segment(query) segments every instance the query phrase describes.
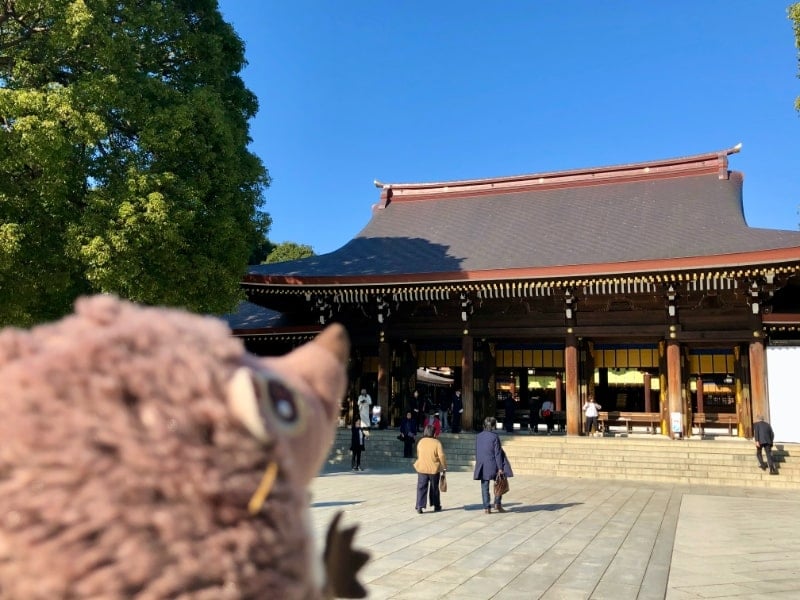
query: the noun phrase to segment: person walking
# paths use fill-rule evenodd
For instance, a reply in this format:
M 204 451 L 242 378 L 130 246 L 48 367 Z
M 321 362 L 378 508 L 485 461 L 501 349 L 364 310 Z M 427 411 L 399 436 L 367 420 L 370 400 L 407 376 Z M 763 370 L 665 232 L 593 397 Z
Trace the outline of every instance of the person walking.
M 437 438 L 440 436 L 442 429 L 441 421 L 440 421 L 438 411 L 426 418 L 424 423 L 423 428 L 429 425 L 433 428 L 433 437 Z
M 426 498 L 428 499 L 435 512 L 442 511 L 439 484 L 441 473 L 445 472 L 447 467 L 446 459 L 442 443 L 434 437 L 433 426 L 428 424 L 423 430 L 422 437 L 417 445 L 417 459 L 413 465 L 417 475 L 416 513 L 422 514 L 427 505 Z
M 754 441 L 757 449 L 756 454 L 760 469 L 764 470 L 769 469 L 770 474 L 777 475 L 778 471 L 774 463 L 772 452 L 772 448 L 774 440 L 774 433 L 770 424 L 764 420 L 763 415 L 757 415 L 757 421 L 753 427 L 753 431 Z M 766 454 L 766 465 L 764 462 L 762 451 Z
M 541 409 L 539 397 L 537 396 L 531 398 L 530 422 L 529 426 L 530 430 L 533 434 L 538 434 L 538 428 L 540 420 L 540 413 Z
M 509 391 L 505 393 L 504 402 L 504 428 L 507 433 L 514 433 L 514 427 L 516 403 L 513 394 Z
M 460 390 L 456 390 L 453 400 L 452 409 L 452 433 L 460 433 L 461 429 L 461 423 L 463 411 L 463 401 Z
M 411 401 L 411 408 L 418 427 L 422 428 L 428 412 L 429 403 L 426 397 L 421 396 L 418 390 L 414 390 Z
M 551 400 L 547 399 L 543 401 L 540 411 L 540 416 L 544 421 L 546 425 L 547 429 L 547 435 L 551 435 L 554 429 L 554 412 L 555 408 L 554 404 Z
M 452 397 L 448 394 L 444 394 L 444 398 L 441 402 L 440 407 L 441 419 L 442 431 L 450 431 L 450 427 L 451 423 L 450 413 L 452 409 Z
M 352 454 L 351 463 L 351 467 L 353 471 L 364 471 L 361 467 L 361 455 L 365 450 L 365 444 L 366 440 L 369 436 L 369 432 L 364 429 L 360 419 L 356 419 L 353 424 L 351 431 L 351 442 L 350 449 Z
M 432 404 L 430 396 L 427 394 L 419 396 L 418 400 L 419 414 L 420 418 L 424 421 L 424 420 L 432 411 Z
M 497 422 L 494 417 L 485 417 L 483 425 L 483 430 L 476 438 L 476 463 L 472 479 L 481 481 L 482 505 L 486 514 L 490 514 L 492 507 L 490 500 L 490 485 L 500 473 L 506 477 L 513 477 L 513 471 L 503 450 L 499 437 L 496 432 Z M 497 512 L 506 512 L 502 505 L 502 497 L 494 497 L 494 507 Z
M 599 432 L 597 425 L 600 410 L 602 406 L 595 402 L 593 394 L 589 394 L 586 401 L 583 406 L 582 409 L 585 415 L 585 432 L 587 436 L 591 436 Z
M 370 424 L 370 412 L 372 404 L 372 400 L 366 389 L 362 389 L 360 394 L 357 400 L 357 404 L 359 411 L 360 420 L 363 427 L 369 428 Z
M 411 411 L 408 411 L 400 426 L 400 434 L 402 438 L 404 446 L 404 458 L 409 458 L 413 457 L 413 449 L 416 437 L 418 431 L 416 422 Z

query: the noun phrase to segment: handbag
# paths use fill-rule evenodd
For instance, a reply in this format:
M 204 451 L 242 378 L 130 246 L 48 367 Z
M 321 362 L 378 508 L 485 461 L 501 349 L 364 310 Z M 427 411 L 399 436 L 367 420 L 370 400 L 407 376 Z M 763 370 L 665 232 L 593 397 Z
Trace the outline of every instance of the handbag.
M 440 476 L 439 485 L 439 491 L 442 492 L 447 492 L 446 472 L 442 472 Z
M 509 490 L 508 478 L 503 474 L 498 474 L 495 479 L 494 488 L 494 495 L 496 498 L 502 496 L 508 492 Z

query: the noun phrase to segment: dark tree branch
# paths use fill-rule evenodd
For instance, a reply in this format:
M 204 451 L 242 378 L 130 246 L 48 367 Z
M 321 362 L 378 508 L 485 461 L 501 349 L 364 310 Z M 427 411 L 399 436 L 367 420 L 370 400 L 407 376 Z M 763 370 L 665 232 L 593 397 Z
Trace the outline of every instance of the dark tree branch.
M 16 11 L 16 4 L 15 0 L 5 0 L 2 5 L 2 13 L 0 13 L 0 27 L 7 23 L 14 23 L 20 28 L 20 34 L 12 39 L 0 43 L 0 51 L 18 46 L 36 34 L 48 31 L 48 27 L 42 24 L 40 15 L 42 8 L 41 4 L 35 9 L 30 10 L 20 15 Z M 7 30 L 0 33 L 5 38 L 10 32 Z M 10 63 L 10 57 L 0 57 L 0 59 L 5 59 Z

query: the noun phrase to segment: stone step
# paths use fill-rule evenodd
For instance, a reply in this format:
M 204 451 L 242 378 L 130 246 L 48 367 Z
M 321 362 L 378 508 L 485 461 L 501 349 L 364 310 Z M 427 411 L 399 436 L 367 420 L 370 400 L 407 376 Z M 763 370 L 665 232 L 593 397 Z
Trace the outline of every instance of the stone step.
M 608 436 L 601 438 L 577 437 L 558 435 L 500 434 L 502 442 L 516 473 L 551 476 L 669 482 L 691 484 L 800 489 L 800 461 L 795 460 L 800 454 L 800 444 L 777 444 L 773 452 L 780 474 L 773 477 L 757 468 L 754 446 L 751 441 L 730 437 L 706 439 L 672 440 L 659 435 L 627 436 Z M 396 439 L 397 430 L 372 430 L 361 464 L 367 468 L 388 468 L 412 471 L 413 460 L 402 456 L 403 444 Z M 448 458 L 448 469 L 456 471 L 471 471 L 474 466 L 475 433 L 443 434 L 441 438 Z M 329 467 L 348 468 L 350 463 L 350 429 L 339 429 L 328 462 Z

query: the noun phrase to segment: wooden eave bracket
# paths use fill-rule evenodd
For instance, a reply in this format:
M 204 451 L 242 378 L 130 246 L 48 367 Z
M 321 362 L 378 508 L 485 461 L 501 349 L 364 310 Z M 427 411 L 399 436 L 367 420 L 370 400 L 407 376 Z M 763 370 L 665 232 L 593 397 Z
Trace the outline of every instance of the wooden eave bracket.
M 401 282 L 394 276 L 355 277 L 342 279 L 336 277 L 247 275 L 241 281 L 247 295 L 289 295 L 319 293 L 335 293 L 340 290 L 362 291 L 366 293 L 393 293 L 399 291 L 428 290 L 432 289 L 449 292 L 513 286 L 558 288 L 568 286 L 586 285 L 592 282 L 603 282 L 610 283 L 636 281 L 655 283 L 711 278 L 735 278 L 760 276 L 779 282 L 800 272 L 800 262 L 795 258 L 797 249 L 791 248 L 777 254 L 769 250 L 767 259 L 760 264 L 742 262 L 742 266 L 711 267 L 694 263 L 684 265 L 683 269 L 671 271 L 660 271 L 650 270 L 658 266 L 648 265 L 648 270 L 598 273 L 565 274 L 559 277 L 549 273 L 507 272 L 503 271 L 474 273 L 475 277 L 464 278 L 464 273 L 451 273 L 453 278 L 431 280 L 406 278 Z M 506 277 L 490 277 L 499 273 Z M 482 273 L 487 277 L 477 277 Z
M 659 284 L 673 282 L 679 283 L 700 280 L 717 280 L 751 278 L 763 278 L 768 290 L 779 287 L 791 277 L 800 273 L 800 265 L 796 252 L 770 252 L 757 263 L 741 261 L 739 267 L 696 268 L 700 265 L 686 265 L 686 269 L 665 272 L 652 271 L 648 272 L 624 271 L 618 273 L 565 275 L 561 277 L 552 277 L 553 273 L 502 273 L 504 278 L 493 277 L 428 281 L 387 281 L 380 278 L 358 278 L 354 280 L 342 280 L 338 278 L 290 276 L 269 276 L 250 274 L 241 282 L 248 298 L 256 304 L 266 306 L 265 297 L 288 297 L 305 295 L 307 301 L 314 295 L 323 294 L 332 296 L 336 302 L 347 304 L 366 301 L 370 295 L 381 294 L 389 297 L 438 299 L 463 291 L 482 297 L 487 290 L 492 292 L 491 296 L 505 297 L 538 296 L 542 288 L 549 288 L 555 291 L 567 287 L 577 287 L 599 284 L 625 284 L 634 283 Z M 450 275 L 463 277 L 464 273 L 454 273 Z M 481 273 L 488 276 L 493 273 Z

